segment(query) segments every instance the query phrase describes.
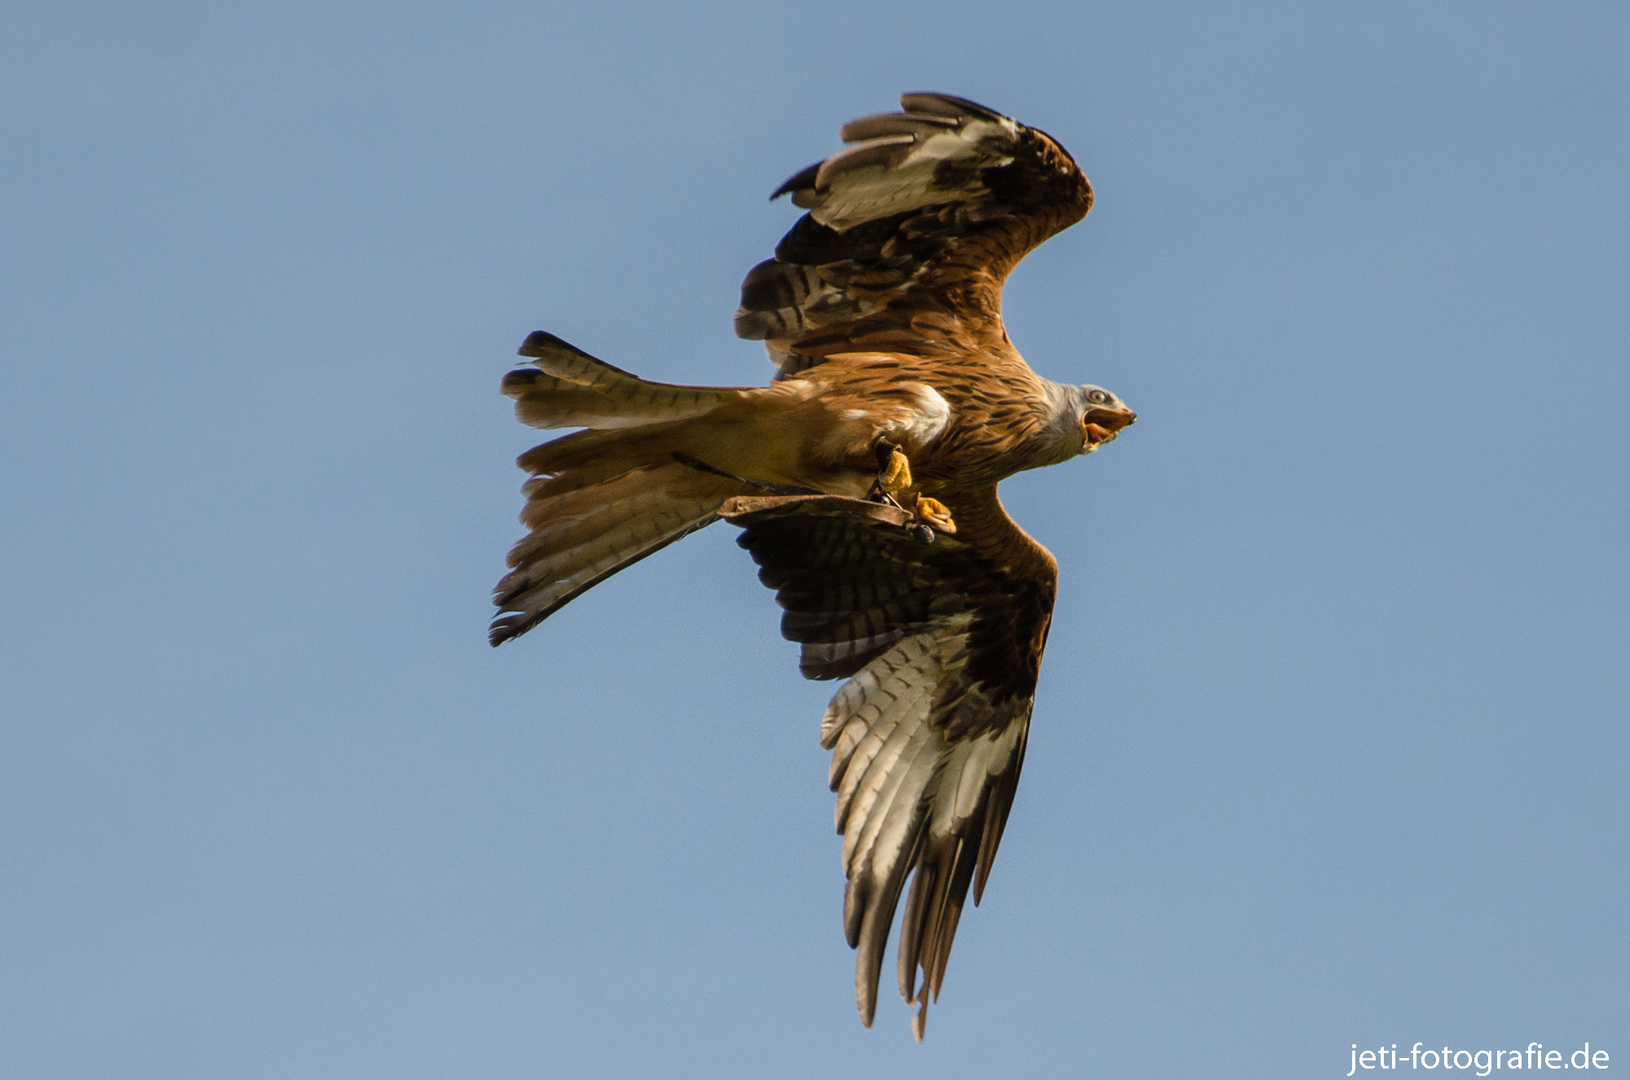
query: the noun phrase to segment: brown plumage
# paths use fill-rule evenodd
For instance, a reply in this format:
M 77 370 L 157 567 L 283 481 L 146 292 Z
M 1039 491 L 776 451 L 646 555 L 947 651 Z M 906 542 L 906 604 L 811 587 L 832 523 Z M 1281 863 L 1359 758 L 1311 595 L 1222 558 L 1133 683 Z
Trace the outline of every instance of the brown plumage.
M 540 331 L 520 349 L 533 362 L 503 380 L 521 421 L 540 427 L 584 427 L 524 454 L 527 535 L 511 552 L 490 637 L 495 645 L 524 632 L 603 578 L 722 516 L 733 523 L 783 609 L 782 634 L 802 645 L 801 670 L 808 678 L 848 678 L 822 720 L 846 875 L 844 931 L 857 952 L 856 993 L 863 1022 L 871 1025 L 884 946 L 907 876 L 912 876 L 898 947 L 900 993 L 919 1008 L 912 1027 L 920 1040 L 930 997 L 937 997 L 968 887 L 980 899 L 1015 792 L 1056 585 L 1056 562 L 1002 511 L 995 484 L 1016 472 L 1095 451 L 1136 417 L 1101 387 L 1060 385 L 1038 377 L 1011 346 L 1000 318 L 1000 290 L 1007 273 L 1030 249 L 1088 213 L 1092 189 L 1067 152 L 1049 137 L 986 108 L 945 94 L 906 94 L 902 113 L 861 118 L 842 129 L 848 148 L 796 175 L 779 190 L 808 212 L 745 280 L 734 326 L 740 336 L 763 340 L 778 373 L 769 387 L 686 387 L 645 382 Z

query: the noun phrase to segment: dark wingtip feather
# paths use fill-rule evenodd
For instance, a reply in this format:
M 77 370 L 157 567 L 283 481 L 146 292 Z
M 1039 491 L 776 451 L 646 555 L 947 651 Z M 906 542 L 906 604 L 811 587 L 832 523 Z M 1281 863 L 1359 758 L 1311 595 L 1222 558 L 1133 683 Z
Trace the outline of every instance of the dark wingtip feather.
M 495 619 L 489 627 L 488 640 L 490 646 L 497 647 L 523 633 L 527 627 L 517 626 L 524 620 L 524 616 L 517 614 L 511 614 Z
M 791 177 L 770 195 L 771 202 L 783 195 L 794 193 L 800 190 L 814 188 L 816 177 L 823 162 L 816 162 Z
M 902 94 L 900 99 L 901 107 L 909 113 L 914 112 L 926 113 L 930 115 L 955 117 L 974 116 L 989 120 L 1005 120 L 1004 115 L 988 107 L 958 96 L 935 92 L 915 92 Z

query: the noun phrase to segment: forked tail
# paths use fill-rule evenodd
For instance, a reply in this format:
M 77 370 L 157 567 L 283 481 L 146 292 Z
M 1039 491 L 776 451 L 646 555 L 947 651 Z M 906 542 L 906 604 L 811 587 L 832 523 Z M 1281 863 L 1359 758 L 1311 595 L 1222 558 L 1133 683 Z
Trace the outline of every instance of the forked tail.
M 583 427 L 588 429 L 545 443 L 522 455 L 518 463 L 533 476 L 523 488 L 527 501 L 520 520 L 531 532 L 508 553 L 509 572 L 497 585 L 493 599 L 500 610 L 488 633 L 493 646 L 520 635 L 596 583 L 716 519 L 716 511 L 727 498 L 754 490 L 736 479 L 702 467 L 684 451 L 686 429 L 723 404 L 741 397 L 741 389 L 680 386 L 649 382 L 592 357 L 548 333 L 536 332 L 521 346 L 520 355 L 532 358 L 532 365 L 507 374 L 501 392 L 514 398 L 520 420 L 539 428 Z

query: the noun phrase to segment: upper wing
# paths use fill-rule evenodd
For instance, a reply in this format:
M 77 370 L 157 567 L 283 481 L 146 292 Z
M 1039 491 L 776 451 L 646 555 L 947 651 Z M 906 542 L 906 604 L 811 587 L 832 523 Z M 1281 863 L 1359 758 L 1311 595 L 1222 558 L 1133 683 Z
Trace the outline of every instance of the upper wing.
M 909 515 L 885 505 L 834 496 L 735 498 L 720 513 L 745 530 L 738 542 L 749 550 L 784 611 L 782 634 L 802 644 L 801 671 L 809 678 L 851 677 L 833 698 L 822 721 L 822 746 L 833 751 L 829 783 L 838 793 L 835 821 L 844 838 L 845 928 L 850 946 L 857 948 L 856 993 L 862 1021 L 872 1024 L 884 946 L 906 876 L 916 870 L 902 922 L 898 954 L 899 989 L 907 1002 L 922 1005 L 912 1027 L 920 1040 L 930 994 L 937 998 L 969 883 L 979 903 L 1019 779 L 1037 675 L 1057 586 L 1054 558 L 1006 517 L 992 488 L 952 505 L 959 532 L 925 543 L 913 536 Z
M 902 95 L 903 112 L 865 117 L 845 125 L 840 135 L 851 146 L 789 179 L 775 194 L 791 193 L 795 204 L 809 211 L 779 243 L 775 258 L 755 266 L 745 279 L 734 326 L 739 337 L 764 340 L 771 359 L 785 376 L 841 351 L 882 351 L 922 355 L 1007 342 L 1000 320 L 1000 291 L 1008 272 L 1029 250 L 1086 215 L 1092 203 L 1091 185 L 1066 150 L 1044 133 L 962 98 L 927 93 Z

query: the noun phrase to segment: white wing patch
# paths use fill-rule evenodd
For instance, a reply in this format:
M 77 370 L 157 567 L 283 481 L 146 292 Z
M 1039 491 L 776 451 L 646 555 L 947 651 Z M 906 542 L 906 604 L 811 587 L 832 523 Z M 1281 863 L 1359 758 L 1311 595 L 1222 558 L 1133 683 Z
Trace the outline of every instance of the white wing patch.
M 842 863 L 848 881 L 844 905 L 845 935 L 858 952 L 855 982 L 861 1018 L 869 1027 L 873 1019 L 882 957 L 904 880 L 923 851 L 956 844 L 974 817 L 985 814 L 996 779 L 1012 768 L 1028 722 L 1029 701 L 1013 704 L 1025 714 L 991 734 L 952 743 L 930 721 L 935 694 L 947 666 L 960 664 L 972 616 L 966 612 L 934 621 L 928 629 L 904 638 L 853 676 L 834 696 L 822 720 L 821 744 L 833 752 L 829 781 L 837 796 L 834 824 L 843 837 Z M 920 1039 L 932 983 L 937 990 L 950 940 L 933 931 L 938 920 L 928 920 L 931 942 L 918 937 L 923 919 L 903 919 L 898 975 L 902 996 L 921 1007 L 912 1027 Z M 923 882 L 913 886 L 912 906 L 930 901 L 916 896 Z M 920 994 L 915 979 L 920 966 L 925 974 Z M 947 930 L 954 933 L 954 915 Z
M 809 210 L 818 222 L 840 231 L 866 222 L 948 201 L 946 189 L 935 182 L 936 171 L 946 162 L 966 163 L 970 169 L 1006 164 L 1003 156 L 992 149 L 1011 145 L 1018 133 L 1017 123 L 1005 117 L 1000 121 L 968 119 L 931 133 L 925 130 L 884 135 L 854 143 L 825 161 L 817 173 L 813 189 L 794 193 L 794 204 Z M 983 183 L 957 193 L 964 198 L 984 192 Z M 894 117 L 865 118 L 878 123 Z

